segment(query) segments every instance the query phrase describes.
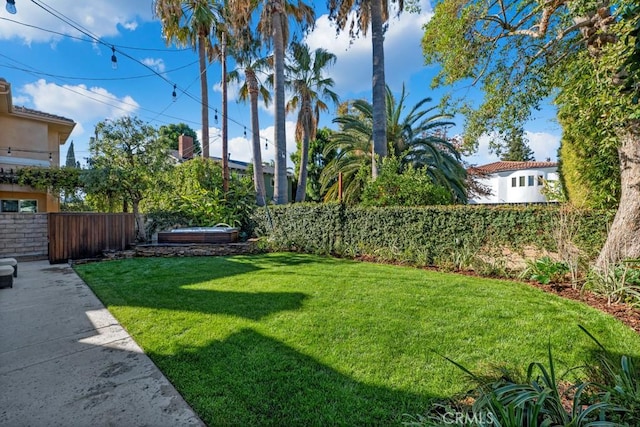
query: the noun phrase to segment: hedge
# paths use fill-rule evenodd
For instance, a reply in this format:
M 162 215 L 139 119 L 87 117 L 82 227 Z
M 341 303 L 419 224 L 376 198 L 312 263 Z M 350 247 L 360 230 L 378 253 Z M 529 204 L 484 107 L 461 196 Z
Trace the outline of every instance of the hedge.
M 593 260 L 604 243 L 608 227 L 616 212 L 608 210 L 582 210 L 554 205 L 516 206 L 488 206 L 484 205 L 409 207 L 350 207 L 339 204 L 294 204 L 283 206 L 272 206 L 258 210 L 253 218 L 256 236 L 266 238 L 273 249 L 345 256 L 368 256 L 421 265 L 439 265 L 463 252 L 498 257 L 506 250 L 523 254 L 526 247 L 553 253 L 558 251 L 558 241 L 570 241 L 585 260 Z

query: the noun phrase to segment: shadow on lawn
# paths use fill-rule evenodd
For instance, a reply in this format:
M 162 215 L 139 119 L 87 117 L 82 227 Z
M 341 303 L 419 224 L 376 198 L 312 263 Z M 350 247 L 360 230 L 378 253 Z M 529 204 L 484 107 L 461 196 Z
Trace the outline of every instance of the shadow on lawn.
M 164 309 L 182 311 L 196 311 L 201 313 L 227 315 L 250 319 L 256 321 L 264 317 L 277 312 L 289 310 L 297 310 L 301 308 L 306 295 L 298 292 L 245 292 L 195 289 L 183 288 L 177 286 L 167 294 L 157 295 L 152 299 L 145 298 L 128 300 L 128 305 L 158 309 Z
M 148 353 L 208 425 L 383 425 L 400 424 L 405 413 L 414 415 L 425 412 L 431 401 L 442 397 L 414 394 L 361 383 L 276 340 L 249 329 L 244 329 L 221 341 L 216 341 L 203 348 L 185 348 L 173 355 Z

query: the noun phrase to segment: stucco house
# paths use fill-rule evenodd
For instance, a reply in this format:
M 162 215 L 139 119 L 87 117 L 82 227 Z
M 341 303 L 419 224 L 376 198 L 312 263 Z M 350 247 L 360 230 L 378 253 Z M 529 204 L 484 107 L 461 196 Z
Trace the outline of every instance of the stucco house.
M 469 174 L 476 175 L 479 183 L 490 190 L 491 194 L 487 196 L 480 196 L 469 200 L 469 204 L 515 204 L 544 203 L 549 202 L 541 191 L 543 187 L 543 182 L 547 181 L 551 183 L 558 181 L 558 164 L 550 161 L 541 162 L 531 161 L 526 162 L 501 161 L 479 166 L 468 169 Z
M 36 212 L 59 212 L 59 202 L 58 197 L 30 187 L 20 186 L 12 182 L 11 177 L 15 175 L 18 169 L 29 166 L 51 167 L 59 165 L 60 151 L 60 146 L 66 142 L 76 123 L 71 119 L 23 107 L 14 106 L 12 100 L 11 85 L 4 79 L 0 78 L 0 213 L 13 212 L 25 213 Z

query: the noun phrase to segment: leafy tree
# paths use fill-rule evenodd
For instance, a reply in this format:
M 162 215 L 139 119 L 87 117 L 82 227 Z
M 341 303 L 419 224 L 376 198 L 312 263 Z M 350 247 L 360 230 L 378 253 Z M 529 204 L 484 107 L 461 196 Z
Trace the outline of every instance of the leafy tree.
M 172 124 L 160 126 L 159 131 L 159 139 L 172 150 L 178 150 L 179 144 L 179 137 L 183 135 L 190 136 L 193 140 L 193 153 L 187 153 L 194 157 L 202 154 L 201 143 L 198 140 L 197 133 L 188 125 L 184 123 L 179 123 L 177 124 Z
M 461 81 L 481 84 L 486 97 L 478 108 L 468 105 L 461 109 L 467 114 L 466 141 L 473 146 L 481 134 L 496 131 L 507 138 L 521 131 L 524 123 L 543 99 L 556 93 L 561 107 L 578 113 L 572 125 L 576 131 L 587 129 L 590 137 L 594 127 L 601 136 L 592 142 L 607 151 L 610 143 L 617 150 L 620 163 L 621 194 L 617 213 L 597 263 L 600 268 L 623 259 L 640 257 L 640 165 L 640 110 L 634 102 L 634 94 L 625 92 L 625 66 L 630 70 L 636 41 L 632 29 L 637 21 L 615 14 L 636 3 L 624 0 L 600 3 L 580 0 L 560 0 L 540 3 L 532 0 L 498 0 L 494 4 L 475 0 L 445 0 L 436 5 L 434 18 L 426 25 L 422 46 L 427 63 L 439 63 L 442 67 L 434 84 L 449 84 Z M 575 131 L 569 136 L 574 140 L 580 137 Z M 596 78 L 584 79 L 585 73 Z
M 307 200 L 317 202 L 321 202 L 325 196 L 325 192 L 322 191 L 322 185 L 320 179 L 321 174 L 326 166 L 336 155 L 335 150 L 324 150 L 330 143 L 332 137 L 333 131 L 327 128 L 321 128 L 316 132 L 315 139 L 311 140 L 309 146 L 307 179 L 306 192 Z M 297 143 L 298 150 L 289 157 L 294 163 L 295 169 L 300 170 L 300 163 L 302 147 L 300 142 Z M 329 188 L 335 182 L 329 182 Z
M 285 74 L 284 70 L 285 58 L 285 48 L 288 43 L 289 35 L 289 18 L 306 25 L 314 25 L 315 13 L 313 7 L 299 1 L 295 4 L 286 0 L 269 0 L 264 2 L 257 30 L 273 49 L 274 73 L 273 83 L 274 89 L 275 118 L 274 127 L 276 153 L 275 157 L 274 202 L 279 205 L 288 203 L 286 160 L 285 105 Z M 246 7 L 241 9 L 250 14 L 253 8 Z
M 434 184 L 432 178 L 425 168 L 416 169 L 411 165 L 403 168 L 401 161 L 394 157 L 388 157 L 383 160 L 378 178 L 374 181 L 370 181 L 365 187 L 362 197 L 362 204 L 366 206 L 419 206 L 452 204 L 452 194 L 447 188 Z
M 424 168 L 434 183 L 446 187 L 457 202 L 466 202 L 465 182 L 466 172 L 460 161 L 460 156 L 454 145 L 443 136 L 446 128 L 453 124 L 447 120 L 450 116 L 435 112 L 435 107 L 424 108 L 431 98 L 423 98 L 405 113 L 405 104 L 408 94 L 403 90 L 398 100 L 387 87 L 386 96 L 386 106 L 388 151 L 399 159 L 403 168 L 410 165 L 417 169 Z M 370 175 L 364 177 L 362 165 L 371 166 L 371 144 L 373 129 L 373 106 L 365 100 L 351 101 L 349 111 L 333 120 L 340 125 L 340 131 L 334 134 L 329 149 L 336 151 L 336 156 L 327 166 L 322 176 L 323 184 L 328 190 L 327 197 L 335 199 L 337 195 L 337 183 L 328 188 L 328 180 L 342 172 L 345 200 L 357 201 Z
M 327 99 L 338 105 L 338 95 L 330 89 L 334 84 L 333 79 L 323 76 L 324 69 L 335 62 L 336 56 L 324 49 L 319 48 L 311 52 L 306 44 L 292 43 L 291 48 L 291 61 L 286 65 L 287 85 L 292 89 L 292 96 L 285 107 L 288 112 L 298 109 L 298 115 L 296 125 L 296 140 L 301 142 L 301 160 L 299 164 L 298 182 L 295 200 L 297 202 L 304 202 L 306 195 L 308 168 L 309 148 L 310 140 L 315 139 L 320 113 L 329 109 L 323 99 Z
M 385 115 L 385 89 L 386 85 L 384 63 L 384 35 L 385 27 L 389 17 L 389 2 L 384 0 L 359 1 L 355 0 L 330 0 L 329 5 L 329 17 L 336 22 L 338 31 L 344 30 L 348 24 L 350 37 L 357 37 L 361 31 L 365 35 L 371 26 L 372 40 L 372 103 L 374 107 L 373 116 L 373 152 L 375 156 L 385 157 L 387 153 L 387 131 L 385 127 L 388 121 Z M 373 179 L 377 178 L 377 161 L 371 163 Z M 397 0 L 399 14 L 404 8 L 404 0 Z
M 207 73 L 207 61 L 212 62 L 214 55 L 214 51 L 211 40 L 211 31 L 218 19 L 220 10 L 217 2 L 210 0 L 154 0 L 154 14 L 161 19 L 163 34 L 168 44 L 173 43 L 179 46 L 188 46 L 198 50 L 200 78 L 201 84 L 201 107 L 203 150 L 203 157 L 209 157 L 209 112 Z
M 167 147 L 158 138 L 156 129 L 143 123 L 140 119 L 133 117 L 123 117 L 116 120 L 106 120 L 96 125 L 96 138 L 90 142 L 90 172 L 87 176 L 86 191 L 90 193 L 104 195 L 110 198 L 117 197 L 124 201 L 123 211 L 130 202 L 136 220 L 137 230 L 137 238 L 140 242 L 146 240 L 144 221 L 140 211 L 140 202 L 162 186 L 160 180 L 162 173 L 170 167 Z
M 197 158 L 178 165 L 166 171 L 164 179 L 166 184 L 153 193 L 144 203 L 144 207 L 153 223 L 152 229 L 165 229 L 177 226 L 212 226 L 218 223 L 225 223 L 232 226 L 241 226 L 246 227 L 250 224 L 248 219 L 255 206 L 255 199 L 250 178 L 231 173 L 229 191 L 225 194 L 222 190 L 223 171 L 220 164 L 209 159 Z
M 520 135 L 511 138 L 506 144 L 505 150 L 500 155 L 500 160 L 505 161 L 534 161 L 535 159 L 532 151 L 525 140 L 524 135 Z

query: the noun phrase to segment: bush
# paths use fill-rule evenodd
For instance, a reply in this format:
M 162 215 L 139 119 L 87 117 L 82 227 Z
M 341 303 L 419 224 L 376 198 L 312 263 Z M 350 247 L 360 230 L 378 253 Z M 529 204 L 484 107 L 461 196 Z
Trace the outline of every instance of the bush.
M 435 185 L 425 169 L 415 169 L 410 165 L 400 174 L 400 161 L 394 157 L 384 158 L 379 176 L 376 180 L 368 182 L 362 194 L 362 206 L 415 206 L 444 205 L 453 203 L 453 196 L 449 190 L 442 186 Z
M 253 233 L 251 215 L 256 206 L 252 183 L 250 178 L 232 173 L 230 177 L 229 192 L 225 195 L 222 190 L 222 167 L 217 163 L 208 159 L 196 158 L 177 166 L 170 171 L 166 180 L 170 185 L 157 191 L 144 205 L 145 213 L 147 217 L 149 234 L 159 230 L 181 226 L 212 226 L 218 223 L 224 223 L 234 227 L 240 227 L 244 233 L 249 235 Z
M 296 204 L 258 209 L 253 217 L 256 225 L 256 235 L 267 238 L 274 249 L 338 255 L 351 257 L 363 255 L 416 265 L 440 265 L 469 266 L 469 256 L 462 259 L 456 255 L 461 252 L 479 255 L 484 264 L 504 258 L 501 251 L 505 248 L 522 253 L 525 247 L 533 247 L 541 250 L 554 251 L 558 248 L 552 224 L 557 223 L 559 208 L 552 206 L 516 207 L 512 206 L 491 207 L 487 206 L 369 207 L 358 206 L 350 207 L 339 204 Z M 573 234 L 574 244 L 589 257 L 595 257 L 606 238 L 607 226 L 614 212 L 602 211 L 575 210 L 570 214 L 574 216 L 577 233 Z

